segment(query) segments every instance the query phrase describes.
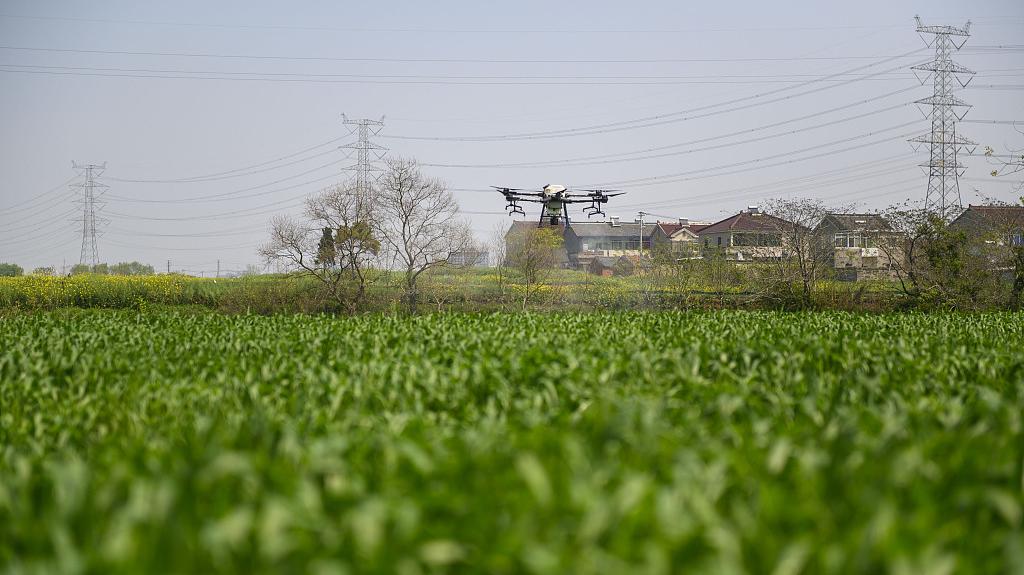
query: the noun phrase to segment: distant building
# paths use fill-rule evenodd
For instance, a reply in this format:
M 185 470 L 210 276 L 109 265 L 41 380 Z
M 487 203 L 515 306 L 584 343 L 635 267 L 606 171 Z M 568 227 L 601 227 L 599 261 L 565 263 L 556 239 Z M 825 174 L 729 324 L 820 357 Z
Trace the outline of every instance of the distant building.
M 854 281 L 866 279 L 887 278 L 893 275 L 894 262 L 890 257 L 902 257 L 902 239 L 882 216 L 877 214 L 859 214 L 827 213 L 816 228 L 815 235 L 829 254 L 829 264 L 835 270 L 837 278 L 844 281 Z
M 670 255 L 678 259 L 689 258 L 696 258 L 700 256 L 700 244 L 698 232 L 710 225 L 710 222 L 692 222 L 685 218 L 681 218 L 676 222 L 657 222 L 654 226 L 651 237 L 652 252 L 657 253 L 664 249 Z
M 449 260 L 450 265 L 462 267 L 487 267 L 489 264 L 489 253 L 485 250 L 468 249 L 454 253 Z
M 784 243 L 784 231 L 793 224 L 777 217 L 762 212 L 755 205 L 737 214 L 703 228 L 697 232 L 704 255 L 720 255 L 729 260 L 744 262 L 778 259 L 788 256 L 788 250 Z
M 971 238 L 978 239 L 997 245 L 1006 245 L 1019 246 L 1024 245 L 1024 206 L 981 206 L 969 205 L 964 212 L 950 223 L 950 229 L 963 231 Z
M 537 229 L 538 227 L 555 229 L 554 230 L 565 239 L 565 226 L 561 223 L 553 225 L 546 221 L 540 224 L 537 221 L 518 220 L 513 221 L 505 235 L 505 242 L 506 258 L 513 253 L 523 236 L 530 230 Z M 556 259 L 558 267 L 569 267 L 569 258 L 564 246 L 557 251 Z
M 567 255 L 571 266 L 580 269 L 587 269 L 592 259 L 598 257 L 607 257 L 616 258 L 624 255 L 639 256 L 641 247 L 649 252 L 651 245 L 651 238 L 656 226 L 652 223 L 623 223 L 614 217 L 605 222 L 571 222 L 564 232 Z
M 579 269 L 587 269 L 592 260 L 597 257 L 617 258 L 623 256 L 639 257 L 641 244 L 647 253 L 651 248 L 652 235 L 655 233 L 656 223 L 623 223 L 614 217 L 605 222 L 572 222 L 567 226 L 561 223 L 553 226 L 548 223 L 539 224 L 535 221 L 514 221 L 506 235 L 506 250 L 513 250 L 516 236 L 539 226 L 554 228 L 560 231 L 564 240 L 563 266 Z
M 1024 206 L 997 205 L 983 206 L 969 205 L 967 209 L 948 226 L 951 230 L 964 232 L 970 244 L 968 249 L 973 256 L 987 260 L 989 268 L 1003 273 L 1009 281 L 1019 282 L 1024 272 L 1024 254 L 1020 253 L 1024 245 Z

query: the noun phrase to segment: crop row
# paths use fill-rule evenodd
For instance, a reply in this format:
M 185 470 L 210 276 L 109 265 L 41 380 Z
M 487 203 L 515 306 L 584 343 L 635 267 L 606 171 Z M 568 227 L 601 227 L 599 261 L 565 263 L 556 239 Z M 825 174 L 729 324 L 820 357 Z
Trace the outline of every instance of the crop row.
M 1024 498 L 1024 314 L 886 315 L 747 313 L 500 314 L 341 318 L 75 310 L 0 318 L 0 563 L 11 572 L 224 572 L 751 573 L 997 573 L 1024 562 L 1021 533 Z

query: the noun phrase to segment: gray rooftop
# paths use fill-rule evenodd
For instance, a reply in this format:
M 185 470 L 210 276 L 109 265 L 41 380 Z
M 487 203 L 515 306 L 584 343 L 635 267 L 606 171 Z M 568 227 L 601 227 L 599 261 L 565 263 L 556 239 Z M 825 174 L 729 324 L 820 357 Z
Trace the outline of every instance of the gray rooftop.
M 862 230 L 866 231 L 879 230 L 892 230 L 889 224 L 880 214 L 852 214 L 830 213 L 825 216 L 822 223 L 829 222 L 832 228 L 841 231 L 849 231 Z
M 607 222 L 576 222 L 574 221 L 570 223 L 569 227 L 574 234 L 580 238 L 599 237 L 630 237 L 635 238 L 639 236 L 640 232 L 640 224 L 636 223 L 624 223 L 614 226 Z M 654 231 L 656 224 L 652 222 L 643 224 L 643 234 L 645 238 L 650 236 Z

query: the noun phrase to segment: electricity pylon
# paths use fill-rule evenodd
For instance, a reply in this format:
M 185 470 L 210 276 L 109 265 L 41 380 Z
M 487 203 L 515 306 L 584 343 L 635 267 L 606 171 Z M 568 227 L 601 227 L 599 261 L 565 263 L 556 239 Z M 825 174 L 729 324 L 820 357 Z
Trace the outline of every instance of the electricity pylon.
M 81 195 L 76 201 L 83 206 L 82 225 L 82 243 L 80 259 L 80 263 L 88 265 L 92 271 L 99 262 L 97 241 L 97 224 L 103 224 L 107 221 L 97 216 L 97 212 L 103 205 L 100 198 L 108 186 L 95 180 L 105 171 L 106 162 L 100 165 L 92 164 L 80 165 L 73 161 L 73 168 L 79 170 L 83 180 L 70 186 L 73 188 L 77 188 Z
M 377 136 L 383 127 L 383 115 L 380 120 L 360 119 L 350 119 L 342 113 L 342 123 L 346 125 L 354 125 L 358 134 L 357 143 L 340 146 L 345 149 L 355 150 L 357 155 L 356 165 L 344 168 L 355 172 L 356 180 L 356 190 L 361 194 L 369 192 L 371 185 L 371 180 L 376 180 L 383 171 L 376 162 L 383 159 L 387 151 L 386 147 L 381 146 L 371 141 L 372 137 Z
M 929 178 L 924 208 L 947 220 L 957 216 L 963 209 L 959 188 L 959 177 L 963 175 L 965 168 L 957 159 L 958 150 L 966 148 L 972 153 L 977 144 L 957 133 L 957 123 L 965 117 L 971 106 L 955 95 L 954 81 L 961 88 L 967 87 L 975 72 L 951 60 L 952 53 L 961 49 L 969 37 L 970 21 L 962 27 L 946 26 L 925 26 L 919 17 L 915 17 L 918 32 L 927 45 L 934 48 L 935 54 L 932 62 L 911 67 L 923 85 L 930 77 L 933 81 L 933 96 L 916 101 L 919 106 L 931 106 L 930 113 L 925 114 L 931 121 L 931 132 L 908 140 L 918 149 L 923 145 L 928 144 L 930 154 L 928 163 L 920 165 L 927 170 Z M 923 77 L 918 72 L 928 72 Z M 932 35 L 931 41 L 924 35 Z

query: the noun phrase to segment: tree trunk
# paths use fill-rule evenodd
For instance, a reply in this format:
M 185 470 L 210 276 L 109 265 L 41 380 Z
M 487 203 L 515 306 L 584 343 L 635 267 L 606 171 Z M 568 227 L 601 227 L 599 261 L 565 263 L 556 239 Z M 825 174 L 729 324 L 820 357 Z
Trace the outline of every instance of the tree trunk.
M 406 279 L 406 298 L 408 309 L 410 314 L 415 314 L 417 311 L 417 303 L 418 298 L 416 282 L 416 277 L 413 273 L 408 273 Z
M 1014 263 L 1014 282 L 1012 292 L 1012 306 L 1018 310 L 1022 307 L 1024 295 L 1024 246 L 1013 248 L 1015 254 Z

